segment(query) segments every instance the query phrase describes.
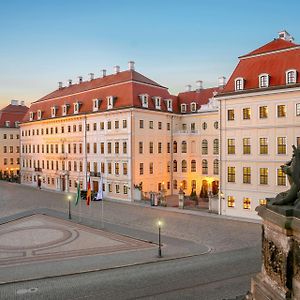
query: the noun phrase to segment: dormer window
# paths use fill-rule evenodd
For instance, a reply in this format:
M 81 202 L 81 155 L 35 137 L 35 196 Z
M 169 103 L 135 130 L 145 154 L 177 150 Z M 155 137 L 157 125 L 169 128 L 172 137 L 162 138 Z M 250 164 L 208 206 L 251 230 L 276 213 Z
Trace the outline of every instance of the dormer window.
M 190 105 L 190 108 L 191 112 L 196 112 L 197 108 L 197 104 L 194 102 L 193 101 Z
M 155 108 L 160 110 L 161 108 L 161 98 L 159 97 L 153 97 L 155 104 Z
M 5 127 L 10 127 L 10 121 L 5 121 Z
M 142 104 L 143 109 L 144 108 L 148 108 L 148 97 L 150 97 L 146 94 L 143 94 L 139 96 Z
M 259 75 L 259 86 L 260 88 L 264 88 L 269 86 L 269 75 L 267 74 L 263 74 Z
M 172 111 L 172 99 L 167 99 L 166 101 L 167 111 L 173 112 Z
M 51 107 L 51 116 L 52 118 L 56 117 L 56 114 L 57 108 L 58 107 L 55 106 Z
M 74 114 L 78 114 L 79 112 L 80 106 L 80 102 L 76 102 L 72 105 L 74 105 Z
M 107 109 L 113 109 L 114 105 L 114 96 L 108 96 L 107 99 Z
M 235 81 L 235 91 L 243 90 L 244 88 L 244 79 L 240 77 L 238 78 L 236 78 Z
M 20 124 L 20 122 L 19 121 L 15 121 L 15 128 L 19 128 Z
M 42 117 L 42 112 L 43 111 L 39 110 L 37 112 L 37 118 L 39 121 Z
M 63 104 L 65 105 L 62 105 L 62 116 L 66 116 L 68 112 L 69 106 L 71 105 L 67 104 Z
M 187 109 L 187 105 L 185 104 L 181 104 L 181 113 L 186 113 Z
M 286 71 L 286 84 L 295 84 L 297 80 L 297 71 L 293 69 L 291 70 Z
M 34 112 L 30 112 L 29 115 L 29 120 L 32 121 L 33 121 L 34 117 Z
M 93 99 L 93 110 L 94 112 L 99 110 L 101 101 L 101 99 Z

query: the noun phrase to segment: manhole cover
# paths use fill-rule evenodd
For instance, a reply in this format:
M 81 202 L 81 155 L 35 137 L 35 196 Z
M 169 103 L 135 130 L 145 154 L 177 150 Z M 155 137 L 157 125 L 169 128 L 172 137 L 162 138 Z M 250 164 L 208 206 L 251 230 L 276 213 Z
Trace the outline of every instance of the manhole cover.
M 17 295 L 21 295 L 29 293 L 34 293 L 38 291 L 38 288 L 30 288 L 28 289 L 19 289 L 16 291 Z

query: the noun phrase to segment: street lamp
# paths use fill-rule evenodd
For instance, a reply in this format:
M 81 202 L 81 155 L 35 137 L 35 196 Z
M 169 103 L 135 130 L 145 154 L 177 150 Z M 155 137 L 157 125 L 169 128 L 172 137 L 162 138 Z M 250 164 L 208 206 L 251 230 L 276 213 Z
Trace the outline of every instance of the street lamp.
M 70 195 L 68 195 L 68 218 L 71 219 L 72 219 L 71 214 L 71 204 L 72 196 Z
M 160 220 L 157 222 L 158 228 L 158 258 L 161 258 L 162 257 L 161 250 L 161 229 L 162 223 Z

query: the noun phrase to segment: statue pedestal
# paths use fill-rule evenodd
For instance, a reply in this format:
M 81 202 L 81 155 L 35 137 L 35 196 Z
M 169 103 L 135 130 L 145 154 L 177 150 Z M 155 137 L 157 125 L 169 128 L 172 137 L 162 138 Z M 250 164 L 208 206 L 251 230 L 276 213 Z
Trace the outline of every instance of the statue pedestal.
M 256 209 L 263 220 L 262 231 L 262 271 L 251 280 L 251 290 L 252 298 L 256 300 L 265 300 L 300 299 L 300 217 L 300 211 L 292 209 L 290 206 L 283 206 L 267 205 L 267 207 L 261 206 Z

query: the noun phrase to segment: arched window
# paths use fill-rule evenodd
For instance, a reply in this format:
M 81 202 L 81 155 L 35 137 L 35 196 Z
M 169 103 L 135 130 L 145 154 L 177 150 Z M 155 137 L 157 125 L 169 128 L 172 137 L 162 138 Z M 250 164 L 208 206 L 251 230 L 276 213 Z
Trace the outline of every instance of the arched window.
M 216 158 L 213 162 L 213 173 L 214 175 L 218 175 L 219 173 L 219 160 L 217 159 Z
M 187 172 L 187 161 L 186 160 L 182 160 L 182 172 Z
M 235 81 L 235 89 L 236 91 L 243 90 L 244 88 L 244 79 L 240 77 L 238 78 L 236 78 Z
M 173 162 L 173 171 L 176 172 L 177 172 L 177 162 L 175 159 Z
M 208 154 L 208 142 L 205 138 L 202 142 L 202 154 Z
M 173 153 L 177 153 L 177 143 L 175 140 L 173 143 Z
M 203 159 L 202 162 L 202 174 L 208 174 L 208 163 L 206 159 Z
M 213 154 L 219 154 L 219 140 L 218 139 L 214 139 L 213 144 Z
M 286 84 L 292 84 L 296 83 L 297 75 L 297 71 L 295 70 L 290 70 L 286 71 Z
M 173 188 L 176 189 L 177 189 L 177 180 L 174 180 L 173 183 Z
M 207 123 L 205 122 L 203 122 L 202 126 L 203 130 L 206 130 L 207 128 Z
M 269 85 L 269 75 L 265 73 L 264 74 L 260 74 L 259 77 L 259 87 L 264 88 L 264 87 L 268 87 Z
M 187 153 L 187 142 L 186 141 L 182 141 L 181 150 L 182 153 Z
M 188 181 L 184 180 L 181 182 L 181 186 L 183 190 L 187 189 L 187 182 Z
M 196 160 L 192 160 L 191 163 L 191 172 L 196 172 Z

